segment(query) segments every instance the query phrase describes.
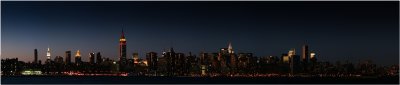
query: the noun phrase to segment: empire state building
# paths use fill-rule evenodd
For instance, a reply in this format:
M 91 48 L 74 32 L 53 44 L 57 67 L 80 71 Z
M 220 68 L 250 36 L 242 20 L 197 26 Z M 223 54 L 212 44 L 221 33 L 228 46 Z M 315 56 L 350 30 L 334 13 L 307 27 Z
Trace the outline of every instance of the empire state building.
M 126 40 L 124 35 L 124 31 L 122 29 L 122 33 L 119 40 L 120 44 L 119 42 L 119 61 L 121 65 L 125 65 L 127 61 L 126 56 Z

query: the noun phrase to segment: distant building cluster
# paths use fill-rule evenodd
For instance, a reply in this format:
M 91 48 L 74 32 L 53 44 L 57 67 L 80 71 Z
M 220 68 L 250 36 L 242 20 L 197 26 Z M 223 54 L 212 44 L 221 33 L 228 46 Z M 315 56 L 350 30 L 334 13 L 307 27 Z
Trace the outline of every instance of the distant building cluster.
M 89 61 L 88 62 L 82 61 L 82 55 L 78 49 L 75 53 L 75 62 L 72 62 L 72 51 L 66 51 L 64 57 L 60 56 L 56 56 L 52 59 L 50 52 L 50 48 L 47 49 L 46 58 L 47 58 L 44 63 L 40 60 L 38 60 L 38 54 L 37 49 L 34 49 L 34 58 L 32 62 L 25 63 L 27 62 L 18 61 L 18 58 L 1 60 L 1 75 L 69 75 L 73 76 L 77 75 L 102 76 L 106 75 L 117 76 L 241 76 L 245 77 L 268 76 L 274 76 L 287 75 L 291 76 L 298 75 L 340 76 L 364 75 L 369 76 L 398 76 L 399 70 L 399 65 L 395 65 L 382 67 L 378 67 L 370 61 L 360 62 L 357 65 L 347 61 L 345 62 L 337 62 L 333 64 L 329 62 L 317 62 L 318 54 L 314 51 L 310 51 L 308 45 L 303 45 L 299 56 L 294 48 L 279 56 L 254 56 L 253 53 L 235 53 L 230 42 L 227 48 L 222 48 L 217 52 L 202 52 L 198 55 L 190 53 L 188 54 L 177 52 L 172 48 L 161 53 L 153 52 L 146 53 L 145 59 L 140 59 L 138 53 L 133 53 L 131 58 L 127 58 L 126 41 L 123 30 L 119 42 L 119 59 L 115 60 L 102 57 L 101 52 L 93 53 L 89 53 L 88 57 Z

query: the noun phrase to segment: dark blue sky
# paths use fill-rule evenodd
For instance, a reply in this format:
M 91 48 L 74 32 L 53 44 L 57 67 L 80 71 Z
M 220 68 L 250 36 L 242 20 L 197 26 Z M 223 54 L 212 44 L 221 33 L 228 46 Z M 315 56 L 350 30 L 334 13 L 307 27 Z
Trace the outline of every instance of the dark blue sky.
M 320 60 L 328 61 L 344 60 L 348 59 L 354 62 L 369 59 L 378 64 L 395 64 L 399 62 L 399 9 L 398 2 L 284 2 L 120 2 L 48 2 L 44 1 L 38 2 L 6 2 L 2 1 L 1 36 L 2 40 L 1 45 L 2 58 L 10 58 L 17 57 L 22 60 L 27 61 L 33 61 L 33 49 L 37 48 L 39 52 L 39 59 L 44 60 L 47 46 L 51 46 L 53 59 L 55 55 L 64 56 L 64 52 L 68 50 L 72 50 L 74 55 L 76 50 L 80 49 L 83 56 L 83 60 L 88 60 L 89 52 L 101 52 L 103 56 L 114 59 L 118 59 L 118 40 L 122 27 L 126 33 L 128 53 L 130 59 L 133 52 L 138 52 L 141 57 L 146 53 L 152 51 L 159 53 L 172 46 L 178 52 L 187 53 L 191 51 L 197 55 L 200 51 L 211 52 L 217 52 L 219 48 L 227 47 L 228 42 L 232 42 L 233 47 L 236 52 L 252 52 L 257 56 L 267 56 L 271 55 L 280 56 L 280 54 L 285 53 L 291 48 L 296 48 L 298 55 L 301 51 L 301 45 L 305 43 L 309 44 L 311 50 L 316 51 Z

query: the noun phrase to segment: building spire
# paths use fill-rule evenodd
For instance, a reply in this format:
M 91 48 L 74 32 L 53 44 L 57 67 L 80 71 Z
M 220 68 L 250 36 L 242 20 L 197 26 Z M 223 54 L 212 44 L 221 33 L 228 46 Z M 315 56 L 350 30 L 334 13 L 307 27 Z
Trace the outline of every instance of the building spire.
M 126 39 L 125 38 L 123 29 L 122 28 L 121 34 L 121 38 L 119 40 L 120 44 L 119 42 L 119 62 L 121 65 L 125 65 L 127 61 L 126 56 Z
M 121 35 L 121 39 L 126 37 L 124 35 L 124 30 L 122 28 Z
M 51 59 L 50 55 L 51 57 L 50 53 L 50 49 L 48 45 L 47 51 L 47 55 L 46 53 L 47 59 Z
M 75 56 L 78 57 L 82 56 L 80 55 L 80 51 L 78 49 Z
M 230 53 L 234 53 L 231 43 L 230 41 L 228 47 L 228 52 Z

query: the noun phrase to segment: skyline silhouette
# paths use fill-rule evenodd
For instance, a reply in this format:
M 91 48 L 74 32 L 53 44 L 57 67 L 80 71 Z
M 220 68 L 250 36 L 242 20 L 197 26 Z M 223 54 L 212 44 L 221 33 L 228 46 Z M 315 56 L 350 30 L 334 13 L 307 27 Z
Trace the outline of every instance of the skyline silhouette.
M 195 55 L 199 55 L 200 51 L 211 52 L 215 52 L 222 48 L 227 47 L 230 41 L 235 52 L 250 52 L 257 56 L 279 56 L 292 48 L 300 51 L 303 44 L 309 44 L 309 48 L 317 52 L 321 61 L 330 61 L 330 62 L 350 60 L 352 62 L 357 62 L 360 60 L 370 60 L 379 65 L 397 64 L 399 55 L 398 44 L 398 9 L 397 4 L 386 2 L 375 2 L 371 5 L 372 2 L 363 2 L 347 4 L 340 2 L 230 2 L 136 2 L 113 2 L 109 3 L 101 2 L 4 2 L 2 5 L 2 44 L 1 55 L 2 59 L 9 58 L 18 58 L 24 61 L 33 61 L 34 49 L 38 49 L 38 54 L 39 60 L 45 60 L 45 55 L 48 46 L 52 49 L 52 57 L 59 56 L 65 57 L 65 51 L 71 50 L 73 55 L 76 50 L 81 51 L 83 61 L 88 61 L 90 52 L 101 52 L 104 57 L 117 60 L 118 56 L 118 41 L 121 29 L 124 29 L 127 42 L 127 58 L 131 58 L 133 52 L 137 52 L 141 58 L 145 58 L 145 53 L 153 51 L 159 53 L 166 49 L 173 47 L 178 52 L 186 54 L 190 52 Z

